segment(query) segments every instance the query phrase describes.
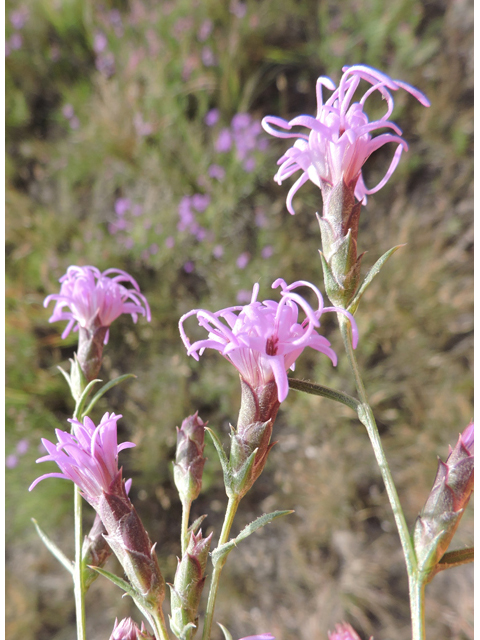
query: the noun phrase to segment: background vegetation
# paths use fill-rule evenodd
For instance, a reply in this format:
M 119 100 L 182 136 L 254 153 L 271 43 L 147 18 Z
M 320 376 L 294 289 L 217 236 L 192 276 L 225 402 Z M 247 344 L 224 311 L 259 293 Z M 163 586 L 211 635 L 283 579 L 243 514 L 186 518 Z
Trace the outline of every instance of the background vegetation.
M 285 145 L 260 132 L 258 122 L 266 114 L 286 117 L 315 112 L 315 79 L 325 73 L 338 82 L 342 66 L 362 62 L 421 88 L 433 104 L 426 110 L 407 94 L 397 95 L 395 117 L 411 147 L 387 187 L 370 199 L 362 215 L 359 245 L 368 267 L 392 245 L 404 243 L 369 290 L 357 315 L 361 338 L 359 358 L 406 514 L 412 526 L 433 481 L 437 463 L 472 417 L 473 286 L 472 281 L 473 208 L 472 171 L 473 2 L 433 0 L 304 0 L 225 2 L 220 0 L 130 1 L 33 0 L 7 4 L 6 86 L 7 156 L 7 637 L 11 640 L 64 640 L 74 638 L 74 607 L 69 577 L 39 542 L 29 518 L 33 515 L 66 552 L 72 554 L 71 485 L 48 480 L 29 495 L 27 488 L 40 471 L 34 465 L 41 436 L 51 438 L 55 427 L 64 428 L 73 409 L 57 366 L 67 367 L 77 339 L 60 340 L 62 326 L 48 324 L 49 313 L 42 304 L 70 263 L 122 268 L 135 276 L 152 307 L 152 323 L 120 318 L 112 328 L 103 369 L 104 380 L 131 371 L 139 378 L 113 390 L 93 418 L 108 410 L 123 414 L 120 438 L 136 441 L 137 448 L 121 455 L 126 477 L 134 477 L 131 495 L 157 547 L 164 575 L 171 582 L 177 562 L 180 508 L 171 477 L 176 425 L 195 410 L 225 439 L 239 407 L 239 384 L 234 369 L 216 354 L 205 354 L 200 364 L 187 357 L 176 328 L 179 316 L 194 307 L 217 309 L 245 300 L 257 280 L 265 297 L 274 278 L 311 280 L 320 286 L 319 233 L 314 214 L 321 206 L 316 187 L 306 185 L 295 199 L 296 217 L 287 214 L 284 198 L 290 185 L 276 186 L 271 178 Z M 237 637 L 270 630 L 279 640 L 317 640 L 343 618 L 355 625 L 362 638 L 405 640 L 409 637 L 407 582 L 397 534 L 366 434 L 351 412 L 326 400 L 291 391 L 276 420 L 275 445 L 264 473 L 245 500 L 238 517 L 238 528 L 265 511 L 291 507 L 295 514 L 248 539 L 230 556 L 216 616 Z M 473 571 L 467 566 L 440 574 L 427 589 L 428 638 L 473 639 Z M 138 615 L 116 588 L 99 578 L 87 596 L 88 638 L 108 639 L 116 616 Z M 337 369 L 322 357 L 304 353 L 296 374 L 354 393 L 333 316 L 322 327 L 340 355 Z M 194 507 L 194 516 L 208 512 L 207 526 L 218 533 L 226 501 L 215 453 L 209 448 L 204 491 Z M 473 511 L 470 506 L 456 537 L 455 548 L 473 543 Z M 382 150 L 368 163 L 367 182 L 373 184 L 390 159 Z

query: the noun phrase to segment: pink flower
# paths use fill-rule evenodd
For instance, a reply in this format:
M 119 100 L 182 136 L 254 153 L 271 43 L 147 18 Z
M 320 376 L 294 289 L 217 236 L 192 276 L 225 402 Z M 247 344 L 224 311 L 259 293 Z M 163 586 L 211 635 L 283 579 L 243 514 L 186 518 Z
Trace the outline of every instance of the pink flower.
M 430 106 L 429 100 L 419 90 L 399 80 L 393 80 L 383 73 L 364 65 L 356 65 L 343 68 L 343 75 L 337 88 L 329 77 L 320 77 L 317 81 L 317 116 L 300 115 L 289 122 L 277 117 L 267 116 L 262 121 L 263 128 L 272 135 L 282 138 L 298 138 L 294 145 L 278 161 L 280 167 L 274 179 L 279 184 L 300 169 L 302 173 L 287 195 L 287 209 L 293 215 L 292 197 L 308 179 L 321 188 L 321 181 L 333 186 L 341 180 L 355 188 L 355 197 L 365 205 L 367 194 L 375 193 L 386 184 L 396 168 L 403 150 L 409 149 L 398 126 L 388 120 L 393 110 L 394 102 L 389 90 L 404 89 L 414 96 L 423 106 Z M 362 166 L 373 152 L 388 143 L 396 143 L 396 150 L 391 163 L 382 180 L 373 188 L 367 190 L 362 175 Z M 386 102 L 386 114 L 370 123 L 364 109 L 367 98 L 377 90 Z M 358 102 L 351 103 L 361 79 L 372 85 Z M 295 125 L 304 126 L 311 130 L 309 134 L 280 132 L 275 127 L 288 131 Z M 323 104 L 322 86 L 334 92 Z M 372 139 L 372 131 L 385 128 L 392 130 Z
M 260 389 L 270 382 L 274 380 L 277 386 L 279 402 L 283 402 L 288 393 L 287 369 L 294 370 L 296 360 L 307 346 L 326 354 L 336 364 L 337 358 L 327 339 L 317 333 L 315 329 L 320 326 L 319 319 L 324 311 L 341 311 L 351 319 L 355 347 L 358 339 L 356 324 L 351 314 L 335 307 L 324 308 L 322 295 L 314 285 L 304 281 L 299 281 L 287 286 L 284 280 L 278 279 L 273 283 L 272 288 L 282 287 L 280 303 L 270 300 L 258 303 L 257 298 L 259 287 L 258 283 L 254 285 L 250 303 L 244 306 L 234 306 L 214 313 L 200 309 L 193 310 L 182 316 L 179 323 L 180 334 L 187 349 L 187 353 L 197 360 L 206 348 L 216 349 L 234 365 L 244 379 L 253 389 Z M 207 339 L 197 341 L 191 344 L 183 327 L 185 320 L 195 314 L 200 325 L 209 332 Z M 292 291 L 301 286 L 306 286 L 313 290 L 317 298 L 318 307 L 315 312 L 302 297 Z M 302 324 L 298 322 L 299 306 L 304 312 L 306 317 Z
M 328 632 L 328 636 L 329 640 L 360 640 L 360 638 L 351 625 L 346 623 L 337 624 L 334 632 Z
M 115 620 L 114 628 L 110 637 L 110 640 L 136 640 L 139 638 L 154 638 L 146 632 L 143 621 L 141 630 L 131 618 L 126 618 L 119 621 Z
M 134 447 L 134 443 L 128 442 L 117 445 L 117 421 L 123 416 L 106 412 L 97 428 L 89 417 L 85 417 L 83 423 L 75 419 L 68 420 L 73 425 L 71 434 L 56 428 L 58 444 L 54 444 L 48 440 L 42 438 L 42 442 L 49 454 L 40 458 L 36 462 L 52 461 L 56 463 L 60 469 L 61 473 L 55 472 L 42 475 L 33 482 L 29 488 L 30 492 L 43 478 L 56 477 L 71 480 L 81 489 L 84 498 L 95 507 L 102 496 L 102 492 L 107 492 L 118 473 L 118 453 L 124 449 Z
M 272 634 L 268 633 L 264 633 L 264 634 L 253 635 L 251 636 L 245 637 L 239 640 L 275 640 L 275 638 Z
M 47 296 L 44 302 L 45 307 L 54 299 L 56 304 L 49 322 L 68 320 L 67 326 L 62 334 L 62 338 L 66 338 L 72 329 L 76 331 L 80 327 L 92 331 L 98 327 L 109 327 L 114 320 L 124 313 L 131 315 L 135 323 L 139 314 L 145 316 L 149 322 L 151 318 L 150 310 L 147 300 L 141 292 L 137 283 L 131 276 L 122 270 L 114 269 L 108 269 L 102 273 L 97 268 L 90 266 L 81 267 L 77 266 L 69 266 L 65 275 L 60 278 L 61 286 L 59 293 Z M 133 285 L 133 289 L 127 289 L 121 282 Z M 108 330 L 105 336 L 104 344 L 108 343 Z
M 474 422 L 471 422 L 465 429 L 461 435 L 461 439 L 465 447 L 471 455 L 474 455 Z

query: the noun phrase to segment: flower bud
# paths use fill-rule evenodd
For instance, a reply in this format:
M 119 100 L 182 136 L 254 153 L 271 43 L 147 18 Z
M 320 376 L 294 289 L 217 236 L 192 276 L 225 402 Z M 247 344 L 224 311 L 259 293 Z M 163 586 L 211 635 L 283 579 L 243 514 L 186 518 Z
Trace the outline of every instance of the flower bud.
M 116 618 L 114 628 L 110 637 L 110 640 L 154 640 L 154 636 L 148 633 L 145 628 L 143 623 L 140 630 L 136 623 L 130 618 L 125 618 L 118 623 Z
M 132 586 L 144 600 L 146 606 L 158 610 L 163 602 L 165 594 L 165 583 L 159 568 L 154 548 L 144 527 L 134 507 L 128 498 L 120 470 L 110 486 L 109 491 L 104 491 L 97 507 L 97 511 L 108 533 L 106 539 L 119 560 Z
M 454 449 L 450 453 L 445 463 L 439 459 L 437 474 L 430 494 L 420 515 L 417 519 L 414 532 L 414 544 L 417 557 L 419 570 L 427 574 L 431 574 L 436 565 L 447 550 L 470 498 L 473 489 L 474 475 L 474 463 L 473 446 L 474 442 L 473 425 L 471 423 L 460 436 Z
M 183 503 L 190 503 L 197 498 L 201 490 L 203 470 L 206 458 L 203 458 L 205 429 L 206 424 L 201 420 L 197 412 L 193 415 L 188 417 L 184 420 L 180 429 L 177 428 L 177 439 L 176 460 L 174 464 L 174 481 Z
M 206 539 L 202 537 L 201 531 L 196 535 L 192 533 L 187 549 L 181 560 L 178 564 L 174 582 L 174 585 L 169 585 L 171 589 L 171 606 L 172 614 L 170 618 L 170 625 L 173 633 L 182 640 L 191 640 L 196 629 L 198 621 L 198 608 L 205 581 L 205 572 L 211 541 L 212 533 Z

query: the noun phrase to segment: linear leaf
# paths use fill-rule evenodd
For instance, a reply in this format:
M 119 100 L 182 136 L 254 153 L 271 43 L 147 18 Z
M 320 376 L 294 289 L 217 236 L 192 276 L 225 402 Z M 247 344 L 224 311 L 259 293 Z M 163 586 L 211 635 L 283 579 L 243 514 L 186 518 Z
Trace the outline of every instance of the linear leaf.
M 313 382 L 292 378 L 288 378 L 290 388 L 314 395 L 325 397 L 343 404 L 356 411 L 360 403 L 357 399 L 347 394 Z
M 39 536 L 45 545 L 49 550 L 57 559 L 69 572 L 73 577 L 74 571 L 74 563 L 67 558 L 67 557 L 60 549 L 45 533 L 38 524 L 34 518 L 31 518 L 34 525 Z

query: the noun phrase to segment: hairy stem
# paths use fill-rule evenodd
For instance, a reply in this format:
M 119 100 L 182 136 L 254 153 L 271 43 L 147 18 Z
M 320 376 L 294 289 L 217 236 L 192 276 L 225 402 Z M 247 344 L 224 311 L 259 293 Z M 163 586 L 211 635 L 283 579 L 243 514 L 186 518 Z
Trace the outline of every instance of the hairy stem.
M 227 557 L 226 554 L 221 560 L 220 558 L 214 568 L 208 599 L 206 612 L 203 631 L 202 640 L 209 640 L 213 621 L 213 617 L 217 593 L 218 591 L 220 576 Z M 229 500 L 220 537 L 217 548 L 228 541 L 234 517 L 236 513 L 240 501 L 240 497 L 230 497 Z
M 189 540 L 188 527 L 190 512 L 192 501 L 182 501 L 182 513 L 181 534 L 181 538 L 182 558 L 185 553 L 188 546 Z

